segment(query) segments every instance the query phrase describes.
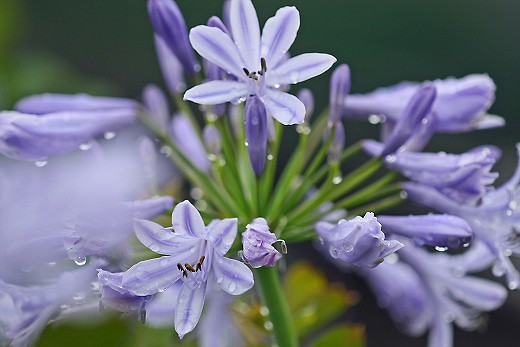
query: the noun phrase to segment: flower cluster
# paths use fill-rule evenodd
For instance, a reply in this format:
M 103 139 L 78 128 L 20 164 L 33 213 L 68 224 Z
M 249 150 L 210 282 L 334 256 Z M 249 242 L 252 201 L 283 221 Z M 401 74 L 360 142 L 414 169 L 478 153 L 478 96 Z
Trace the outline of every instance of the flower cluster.
M 212 16 L 207 23 L 188 30 L 180 9 L 173 0 L 147 0 L 157 55 L 174 108 L 170 108 L 166 94 L 154 84 L 145 86 L 141 101 L 123 98 L 59 94 L 32 95 L 19 101 L 13 111 L 0 111 L 0 172 L 0 237 L 0 306 L 6 314 L 0 318 L 0 345 L 29 346 L 51 320 L 88 311 L 93 305 L 131 315 L 154 327 L 173 325 L 180 339 L 192 331 L 202 346 L 275 345 L 293 347 L 306 336 L 300 325 L 280 284 L 287 244 L 312 240 L 327 259 L 344 271 L 357 273 L 366 279 L 381 304 L 405 333 L 417 336 L 429 330 L 429 347 L 453 346 L 453 323 L 464 329 L 478 329 L 480 312 L 494 310 L 504 303 L 508 290 L 491 280 L 468 275 L 491 267 L 495 276 L 506 276 L 509 290 L 519 286 L 520 276 L 509 256 L 520 255 L 518 208 L 520 164 L 512 178 L 497 189 L 493 185 L 499 174 L 491 171 L 502 152 L 489 144 L 458 154 L 422 152 L 436 133 L 458 133 L 504 125 L 504 119 L 487 113 L 494 100 L 495 85 L 488 75 L 471 75 L 463 78 L 401 84 L 362 95 L 351 93 L 351 69 L 344 63 L 334 69 L 329 82 L 329 107 L 311 122 L 315 99 L 308 88 L 291 95 L 291 86 L 327 72 L 337 60 L 325 53 L 288 54 L 301 24 L 296 7 L 282 7 L 261 29 L 252 0 L 227 0 L 223 20 Z M 344 123 L 354 118 L 382 124 L 381 140 L 367 139 L 349 146 Z M 285 125 L 296 125 L 298 143 L 286 161 L 279 155 Z M 442 214 L 392 215 L 392 208 L 408 200 Z M 364 150 L 370 157 L 361 166 L 342 165 Z M 253 311 L 259 301 L 263 327 L 258 329 Z M 181 190 L 189 185 L 192 204 Z M 171 195 L 183 201 L 174 206 Z M 171 224 L 164 220 L 171 212 Z M 274 246 L 279 241 L 282 253 Z

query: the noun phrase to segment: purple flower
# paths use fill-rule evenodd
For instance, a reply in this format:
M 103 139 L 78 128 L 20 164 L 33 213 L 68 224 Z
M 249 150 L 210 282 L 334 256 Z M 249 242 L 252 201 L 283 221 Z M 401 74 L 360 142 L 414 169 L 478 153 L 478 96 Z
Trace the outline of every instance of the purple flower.
M 162 38 L 173 54 L 174 53 L 188 74 L 193 75 L 199 70 L 199 66 L 196 60 L 192 49 L 189 44 L 186 25 L 181 12 L 176 3 L 172 0 L 148 0 L 148 10 L 151 22 L 157 35 Z
M 518 230 L 520 230 L 519 200 L 518 185 L 520 181 L 520 164 L 513 175 L 507 182 L 497 189 L 488 191 L 482 198 L 480 203 L 476 205 L 461 204 L 431 187 L 422 184 L 408 183 L 404 186 L 410 200 L 414 201 L 435 210 L 452 214 L 465 219 L 470 225 L 476 237 L 482 241 L 493 255 L 495 260 L 492 270 L 495 275 L 500 276 L 505 274 L 507 278 L 509 289 L 516 289 L 520 283 L 520 274 L 514 267 L 509 258 L 512 255 L 520 255 L 520 239 Z
M 437 90 L 437 97 L 432 107 L 432 112 L 436 119 L 435 130 L 439 132 L 463 132 L 478 129 L 490 128 L 504 125 L 504 120 L 500 117 L 486 114 L 495 99 L 495 83 L 486 75 L 470 75 L 460 79 L 451 78 L 443 80 L 436 80 L 432 82 Z M 364 95 L 350 95 L 345 102 L 345 110 L 348 117 L 366 117 L 372 115 L 384 115 L 387 121 L 395 124 L 402 115 L 405 108 L 412 96 L 421 84 L 414 82 L 404 82 L 388 88 L 381 88 Z
M 206 172 L 210 170 L 211 166 L 207 156 L 207 154 L 203 144 L 197 132 L 187 116 L 181 113 L 177 113 L 172 119 L 170 126 L 170 134 L 172 139 L 187 158 L 200 170 Z
M 463 219 L 455 216 L 447 215 L 440 215 L 428 214 L 430 215 L 406 216 L 378 216 L 378 219 L 386 233 L 396 234 L 410 238 L 418 245 L 423 245 L 454 248 L 458 248 L 464 245 L 468 245 L 472 238 L 471 226 Z
M 208 152 L 212 154 L 215 158 L 221 154 L 222 146 L 222 141 L 220 133 L 216 127 L 211 124 L 209 124 L 204 127 L 203 132 L 203 137 L 206 148 Z
M 50 156 L 60 155 L 75 151 L 83 144 L 102 134 L 128 126 L 136 119 L 136 109 L 126 108 L 113 109 L 86 111 L 66 111 L 41 115 L 25 114 L 13 111 L 0 112 L 0 152 L 9 158 L 24 160 L 42 160 Z
M 480 146 L 462 154 L 431 153 L 399 151 L 384 158 L 386 164 L 389 168 L 397 170 L 412 181 L 430 186 L 453 199 L 462 203 L 475 204 L 484 194 L 490 190 L 490 186 L 499 175 L 490 170 L 500 156 L 500 150 L 493 146 Z M 366 140 L 363 144 L 365 151 L 374 156 L 380 155 L 385 145 L 372 140 Z
M 131 99 L 113 97 L 93 96 L 86 94 L 77 94 L 73 95 L 65 94 L 57 94 L 45 93 L 26 97 L 18 101 L 15 106 L 15 110 L 21 113 L 34 114 L 40 115 L 65 111 L 94 111 L 103 110 L 126 109 L 137 109 L 138 103 Z
M 246 231 L 242 233 L 243 250 L 242 255 L 245 261 L 250 264 L 254 268 L 258 268 L 264 266 L 274 266 L 277 261 L 281 258 L 281 254 L 271 245 L 277 241 L 276 235 L 270 232 L 267 222 L 264 218 L 256 218 L 251 223 L 246 226 Z
M 350 67 L 346 64 L 342 64 L 334 70 L 330 80 L 329 105 L 330 111 L 330 122 L 335 123 L 339 121 L 343 113 L 344 101 L 350 91 L 351 81 Z
M 166 129 L 170 115 L 170 113 L 167 99 L 161 89 L 155 85 L 147 85 L 143 91 L 143 102 L 145 110 L 148 116 L 152 118 L 157 124 L 161 129 Z
M 247 99 L 246 103 L 245 112 L 246 138 L 248 146 L 249 157 L 253 170 L 257 176 L 261 175 L 264 169 L 266 161 L 267 153 L 268 129 L 266 108 L 261 100 L 256 96 L 252 96 Z
M 181 338 L 187 333 L 193 330 L 201 315 L 209 277 L 214 276 L 218 285 L 226 292 L 233 295 L 242 294 L 253 286 L 253 274 L 246 265 L 238 261 L 223 256 L 229 250 L 236 236 L 237 219 L 214 220 L 207 228 L 198 211 L 187 200 L 175 206 L 172 216 L 172 226 L 174 233 L 150 221 L 137 221 L 135 226 L 136 235 L 142 243 L 153 251 L 166 256 L 143 261 L 138 263 L 122 274 L 121 288 L 134 295 L 141 296 L 152 295 L 165 290 L 179 279 L 184 282 L 178 298 L 175 314 L 175 329 Z M 105 275 L 99 274 L 101 282 Z
M 179 94 L 185 91 L 186 85 L 183 76 L 183 69 L 181 64 L 175 55 L 161 37 L 157 35 L 155 35 L 154 39 L 157 56 L 163 77 L 170 93 L 175 94 Z
M 312 115 L 314 111 L 314 97 L 312 91 L 306 88 L 304 88 L 299 91 L 297 95 L 298 99 L 304 104 L 306 112 L 305 115 L 305 122 L 309 123 Z
M 358 216 L 349 220 L 340 220 L 337 225 L 332 224 L 325 222 L 318 222 L 315 227 L 321 243 L 327 248 L 332 257 L 344 263 L 360 266 L 374 267 L 383 261 L 383 258 L 399 249 L 403 246 L 399 241 L 393 240 L 385 240 L 385 236 L 381 229 L 381 224 L 378 222 L 373 213 L 367 212 L 364 217 Z
M 198 26 L 192 29 L 189 36 L 192 46 L 201 56 L 234 76 L 236 81 L 229 80 L 211 81 L 195 87 L 185 93 L 184 98 L 200 104 L 216 104 L 232 101 L 243 101 L 246 96 L 254 95 L 261 99 L 269 115 L 286 125 L 303 123 L 305 114 L 305 108 L 302 102 L 290 94 L 277 90 L 282 85 L 298 83 L 318 75 L 329 69 L 336 59 L 330 55 L 314 53 L 302 54 L 284 61 L 282 59 L 295 39 L 300 23 L 298 11 L 293 7 L 285 7 L 278 10 L 275 16 L 267 20 L 261 36 L 256 12 L 250 0 L 232 0 L 229 11 L 231 37 L 219 28 L 206 26 Z

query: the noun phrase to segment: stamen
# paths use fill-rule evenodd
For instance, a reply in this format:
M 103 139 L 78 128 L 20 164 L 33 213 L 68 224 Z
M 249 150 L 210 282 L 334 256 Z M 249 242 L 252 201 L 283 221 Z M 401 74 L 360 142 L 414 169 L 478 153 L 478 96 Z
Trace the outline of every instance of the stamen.
M 195 268 L 193 268 L 193 266 L 187 263 L 186 262 L 185 267 L 186 269 L 192 272 L 196 272 Z
M 201 258 L 199 260 L 200 265 L 202 265 L 205 259 L 205 256 L 201 256 Z
M 247 68 L 243 68 L 243 70 L 247 77 L 250 77 L 250 73 L 248 69 Z
M 177 267 L 179 271 L 184 271 L 184 269 L 181 263 L 177 263 Z
M 261 72 L 260 70 L 259 74 L 262 75 L 267 71 L 266 61 L 265 58 L 262 57 L 261 60 Z

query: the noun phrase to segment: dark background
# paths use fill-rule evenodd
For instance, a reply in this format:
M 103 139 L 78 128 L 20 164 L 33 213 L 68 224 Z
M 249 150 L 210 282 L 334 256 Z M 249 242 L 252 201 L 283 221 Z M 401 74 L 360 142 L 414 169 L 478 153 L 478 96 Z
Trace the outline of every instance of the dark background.
M 497 167 L 503 173 L 501 181 L 507 178 L 516 165 L 515 143 L 519 140 L 520 112 L 519 94 L 520 74 L 520 32 L 519 28 L 520 0 L 322 0 L 280 1 L 256 0 L 255 4 L 262 23 L 284 4 L 296 5 L 301 15 L 301 29 L 290 53 L 325 52 L 334 55 L 340 63 L 348 63 L 352 71 L 352 92 L 365 92 L 405 80 L 426 80 L 451 76 L 460 77 L 473 73 L 488 73 L 497 84 L 496 101 L 490 112 L 503 116 L 507 122 L 506 128 L 463 134 L 436 136 L 428 149 L 459 153 L 482 143 L 496 144 L 504 150 L 504 156 Z M 139 98 L 143 86 L 149 83 L 164 85 L 157 65 L 145 0 L 0 0 L 0 105 L 8 109 L 17 98 L 27 94 L 41 92 L 86 92 Z M 425 346 L 425 339 L 411 339 L 397 332 L 385 312 L 379 309 L 361 281 L 350 277 L 347 283 L 363 293 L 361 301 L 348 315 L 349 319 L 367 324 L 368 347 L 409 346 Z M 467 333 L 456 330 L 455 346 L 519 346 L 520 296 L 513 292 L 503 309 L 491 313 L 487 331 Z M 177 0 L 189 27 L 203 23 L 213 14 L 221 14 L 222 1 L 206 0 Z M 329 73 L 300 85 L 312 89 L 316 97 L 318 110 L 327 103 Z M 349 142 L 378 133 L 374 127 L 360 123 L 348 123 L 346 129 Z M 345 280 L 343 274 L 327 269 L 330 279 Z

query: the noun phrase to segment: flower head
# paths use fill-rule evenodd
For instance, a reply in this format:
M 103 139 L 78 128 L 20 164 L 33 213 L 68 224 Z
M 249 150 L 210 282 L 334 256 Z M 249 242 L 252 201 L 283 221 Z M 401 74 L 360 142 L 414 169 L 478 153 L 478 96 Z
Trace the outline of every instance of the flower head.
M 238 261 L 224 257 L 235 239 L 237 230 L 237 219 L 216 220 L 206 227 L 198 211 L 187 200 L 176 206 L 172 215 L 172 227 L 175 232 L 149 221 L 142 220 L 135 223 L 136 235 L 142 243 L 153 251 L 166 256 L 139 262 L 121 275 L 103 272 L 98 275 L 101 282 L 114 276 L 122 276 L 119 287 L 131 294 L 138 296 L 145 296 L 152 295 L 165 290 L 180 279 L 184 284 L 179 294 L 175 314 L 175 328 L 180 337 L 193 330 L 199 320 L 203 307 L 208 281 L 215 281 L 226 292 L 233 295 L 239 295 L 253 287 L 253 276 L 251 270 L 244 264 Z
M 332 224 L 325 222 L 317 222 L 316 229 L 321 242 L 327 247 L 329 252 L 332 257 L 339 260 L 344 263 L 361 266 L 374 267 L 383 261 L 383 258 L 399 249 L 403 246 L 399 241 L 393 240 L 384 240 L 385 236 L 381 229 L 381 225 L 374 216 L 373 213 L 367 212 L 364 217 L 358 216 L 350 220 L 340 220 L 337 225 Z
M 229 9 L 230 35 L 217 27 L 199 26 L 191 29 L 189 37 L 193 47 L 201 56 L 235 77 L 237 81 L 227 80 L 214 80 L 192 88 L 185 93 L 184 98 L 200 104 L 217 104 L 225 102 L 243 100 L 246 96 L 255 95 L 262 100 L 269 115 L 286 125 L 303 123 L 305 115 L 305 108 L 302 102 L 290 94 L 277 90 L 282 85 L 298 83 L 321 74 L 333 65 L 336 59 L 330 55 L 315 53 L 302 54 L 284 61 L 283 58 L 295 39 L 300 23 L 299 14 L 295 7 L 284 7 L 278 10 L 275 16 L 267 20 L 261 35 L 255 8 L 250 0 L 232 0 Z

